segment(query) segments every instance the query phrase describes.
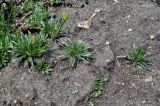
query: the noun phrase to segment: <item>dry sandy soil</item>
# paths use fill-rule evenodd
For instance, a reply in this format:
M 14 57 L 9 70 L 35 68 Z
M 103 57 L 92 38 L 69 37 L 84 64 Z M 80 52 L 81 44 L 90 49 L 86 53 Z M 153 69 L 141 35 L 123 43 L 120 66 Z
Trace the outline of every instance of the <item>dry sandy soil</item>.
M 51 9 L 55 14 L 59 14 L 61 11 L 65 11 L 69 13 L 71 17 L 66 24 L 69 27 L 68 36 L 58 39 L 54 46 L 52 51 L 42 58 L 56 65 L 55 66 L 50 76 L 45 76 L 33 70 L 30 73 L 26 65 L 18 67 L 14 60 L 5 68 L 0 72 L 0 106 L 89 106 L 87 98 L 94 88 L 94 80 L 96 80 L 98 76 L 103 75 L 109 77 L 109 81 L 105 83 L 103 95 L 96 99 L 96 102 L 95 106 L 160 106 L 160 8 L 158 4 L 150 0 L 89 0 L 88 2 L 85 0 L 78 1 L 70 0 L 65 1 L 73 6 L 58 7 Z M 91 47 L 92 59 L 89 64 L 82 62 L 79 63 L 76 68 L 70 68 L 67 62 L 59 59 L 58 56 L 61 55 L 63 50 L 56 43 L 63 44 L 67 39 L 72 39 L 74 40 L 81 39 L 89 43 Z M 116 57 L 127 55 L 127 52 L 142 43 L 150 55 L 150 66 L 149 64 L 150 71 L 144 70 L 140 70 L 134 66 L 131 62 L 123 58 L 119 59 Z M 99 12 L 97 14 L 92 20 L 91 28 L 87 30 L 76 27 L 78 22 L 86 20 L 92 15 L 95 10 Z M 105 43 L 109 41 L 109 45 Z M 150 38 L 154 36 L 154 38 Z

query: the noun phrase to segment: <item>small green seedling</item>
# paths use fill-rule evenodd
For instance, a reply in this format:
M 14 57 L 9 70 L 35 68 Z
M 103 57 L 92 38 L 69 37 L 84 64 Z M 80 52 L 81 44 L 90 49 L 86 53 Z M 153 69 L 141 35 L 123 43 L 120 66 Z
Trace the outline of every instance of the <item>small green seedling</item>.
M 36 66 L 36 70 L 40 72 L 45 75 L 49 75 L 52 70 L 51 68 L 51 64 L 45 62 L 41 62 L 42 63 L 38 63 Z
M 20 33 L 22 34 L 20 36 L 16 35 L 18 36 L 15 36 L 15 38 L 13 42 L 13 47 L 14 45 L 13 52 L 14 56 L 19 59 L 19 61 L 25 60 L 29 60 L 28 61 L 31 66 L 32 69 L 33 65 L 33 61 L 35 57 L 36 59 L 36 57 L 41 55 L 47 51 L 50 50 L 51 44 L 50 40 L 47 39 L 47 36 L 42 33 L 40 33 L 34 36 L 35 35 L 33 35 L 29 32 L 30 33 L 23 35 L 25 34 Z
M 147 66 L 147 64 L 149 60 L 149 56 L 146 52 L 146 51 L 143 46 L 140 46 L 136 48 L 130 51 L 129 51 L 128 55 L 128 59 L 129 59 L 136 65 L 141 68 L 146 68 Z
M 0 69 L 1 69 L 5 66 L 6 66 L 9 61 L 10 61 L 11 57 L 11 47 L 10 40 L 8 36 L 1 36 L 0 39 Z
M 76 66 L 75 65 L 76 62 L 77 64 L 77 60 L 81 60 L 86 61 L 86 58 L 90 57 L 91 55 L 88 50 L 89 48 L 88 44 L 81 40 L 77 40 L 79 41 L 69 41 L 65 46 L 65 50 L 64 57 L 69 59 L 69 62 L 72 67 Z
M 67 20 L 68 20 L 69 16 L 67 13 L 63 13 L 60 19 L 57 21 L 56 22 L 52 19 L 50 19 L 50 20 L 46 22 L 42 22 L 42 29 L 45 34 L 47 34 L 53 39 L 57 38 L 63 35 L 64 33 L 63 34 L 64 30 L 64 25 Z
M 61 3 L 61 0 L 50 0 L 50 3 L 53 5 L 57 5 Z
M 41 22 L 45 20 L 47 18 L 51 16 L 51 12 L 49 12 L 45 7 L 44 8 L 42 4 L 37 4 L 39 5 L 35 5 L 35 10 L 34 8 L 33 14 L 30 18 L 26 20 L 27 23 L 33 26 L 39 26 Z
M 103 76 L 99 77 L 95 82 L 95 88 L 93 92 L 91 93 L 89 98 L 90 100 L 90 102 L 94 102 L 96 98 L 98 98 L 101 94 L 102 96 L 103 89 L 104 91 L 105 82 L 109 80 L 107 77 Z

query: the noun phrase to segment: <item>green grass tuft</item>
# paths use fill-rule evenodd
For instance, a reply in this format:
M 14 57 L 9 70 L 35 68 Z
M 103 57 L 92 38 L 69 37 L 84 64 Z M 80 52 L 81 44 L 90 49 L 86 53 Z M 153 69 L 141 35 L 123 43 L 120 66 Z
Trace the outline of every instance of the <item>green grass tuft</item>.
M 51 65 L 50 64 L 45 62 L 40 62 L 42 63 L 38 63 L 36 66 L 36 70 L 40 72 L 45 75 L 49 75 L 51 70 L 52 70 L 51 67 Z
M 146 51 L 143 46 L 140 46 L 136 48 L 130 51 L 129 51 L 128 55 L 128 59 L 129 59 L 136 65 L 141 68 L 146 68 L 147 66 L 148 61 L 149 63 L 149 56 L 146 52 Z
M 26 60 L 28 60 L 28 61 L 31 65 L 33 68 L 33 59 L 38 56 L 41 55 L 50 49 L 51 45 L 50 41 L 47 41 L 46 37 L 47 38 L 43 33 L 36 34 L 35 36 L 33 35 L 29 32 L 27 36 L 25 33 L 25 35 L 21 33 L 18 37 L 18 35 L 16 35 L 14 40 L 13 43 L 14 46 L 13 51 L 13 55 L 14 53 L 15 57 L 19 59 L 19 61 Z
M 36 5 L 35 6 L 35 10 L 34 8 L 33 14 L 30 18 L 26 20 L 27 23 L 33 26 L 39 26 L 41 22 L 45 20 L 47 18 L 51 16 L 51 12 L 49 12 L 41 3 Z
M 61 3 L 61 0 L 50 0 L 50 3 L 53 5 L 57 5 Z
M 86 61 L 86 58 L 90 57 L 91 55 L 88 50 L 89 48 L 88 44 L 81 40 L 77 40 L 79 41 L 69 41 L 65 46 L 65 50 L 64 57 L 68 58 L 71 66 L 74 67 L 75 65 L 76 62 L 77 64 L 77 60 L 81 60 Z
M 46 22 L 42 22 L 42 29 L 45 34 L 47 34 L 53 39 L 60 37 L 62 35 L 64 35 L 64 25 L 67 20 L 68 20 L 69 16 L 69 14 L 65 13 L 63 13 L 60 19 L 55 22 L 53 19 L 50 19 L 50 20 Z
M 11 58 L 11 45 L 9 37 L 5 36 L 1 36 L 0 39 L 0 69 L 6 66 L 7 64 L 7 62 L 8 64 Z
M 107 77 L 103 76 L 99 77 L 96 81 L 95 79 L 95 87 L 94 91 L 90 94 L 89 98 L 89 102 L 92 104 L 95 104 L 95 99 L 99 97 L 101 95 L 102 95 L 104 89 L 105 83 L 105 82 L 109 80 Z

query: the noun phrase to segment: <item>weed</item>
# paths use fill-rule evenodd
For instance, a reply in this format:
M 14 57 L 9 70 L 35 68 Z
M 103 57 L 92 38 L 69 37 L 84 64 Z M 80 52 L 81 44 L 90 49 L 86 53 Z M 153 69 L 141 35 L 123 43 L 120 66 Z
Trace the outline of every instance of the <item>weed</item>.
M 11 29 L 14 29 L 10 27 L 12 26 L 11 25 L 13 21 L 15 21 L 16 16 L 17 12 L 16 14 L 17 9 L 16 11 L 16 6 L 13 4 L 9 4 L 3 3 L 1 8 L 3 9 L 0 9 L 0 26 L 1 30 L 0 28 L 0 33 L 3 35 L 9 32 L 11 32 Z
M 27 12 L 34 9 L 34 6 L 35 4 L 33 0 L 27 0 L 26 2 L 22 3 L 22 4 L 20 8 L 20 10 L 23 12 L 21 13 L 26 12 Z
M 33 14 L 28 20 L 26 20 L 28 24 L 32 25 L 33 26 L 39 26 L 42 21 L 52 15 L 51 14 L 45 7 L 44 8 L 42 4 L 37 4 L 35 7 Z
M 61 17 L 58 21 L 54 22 L 51 18 L 48 22 L 42 22 L 42 28 L 43 32 L 47 34 L 53 39 L 60 37 L 62 34 L 63 36 L 63 31 L 65 22 L 66 22 L 69 17 L 70 16 L 66 13 L 63 13 Z
M 147 64 L 149 60 L 148 58 L 149 56 L 146 52 L 146 51 L 143 46 L 140 46 L 136 48 L 130 51 L 129 51 L 128 55 L 128 59 L 129 59 L 136 65 L 141 68 L 146 68 L 147 66 Z
M 13 47 L 13 52 L 15 56 L 15 57 L 19 59 L 19 61 L 21 61 L 25 59 L 29 61 L 28 62 L 32 65 L 30 66 L 33 67 L 33 59 L 36 57 L 41 55 L 50 49 L 51 45 L 50 41 L 47 41 L 46 36 L 42 33 L 40 33 L 34 36 L 29 32 L 27 36 L 25 33 L 25 35 L 21 33 L 21 35 L 15 37 L 14 42 L 13 40 L 14 49 Z
M 38 63 L 36 66 L 36 70 L 40 72 L 45 75 L 49 75 L 51 70 L 52 70 L 51 67 L 51 65 L 50 64 L 45 62 L 40 62 L 42 63 Z
M 53 5 L 57 4 L 55 5 L 57 5 L 61 3 L 61 0 L 50 0 L 50 3 Z
M 8 36 L 1 36 L 0 39 L 0 69 L 7 65 L 8 61 L 9 62 L 11 58 L 11 49 L 10 40 Z
M 108 78 L 104 76 L 102 76 L 98 78 L 95 82 L 95 90 L 91 93 L 89 98 L 90 100 L 90 102 L 95 102 L 95 99 L 101 95 L 102 95 L 102 93 L 104 89 L 105 82 L 108 81 Z
M 90 55 L 91 57 L 91 55 L 88 50 L 89 48 L 88 44 L 82 41 L 83 40 L 80 40 L 76 41 L 69 41 L 65 46 L 65 50 L 64 57 L 69 58 L 70 65 L 73 67 L 74 67 L 76 62 L 78 61 L 76 60 L 81 60 L 86 61 L 86 57 L 87 59 Z

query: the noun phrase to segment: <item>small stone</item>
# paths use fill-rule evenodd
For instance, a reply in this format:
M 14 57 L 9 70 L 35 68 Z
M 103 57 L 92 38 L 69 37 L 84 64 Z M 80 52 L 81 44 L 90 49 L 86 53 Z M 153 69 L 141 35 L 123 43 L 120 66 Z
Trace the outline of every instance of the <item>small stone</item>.
M 152 82 L 153 80 L 152 76 L 148 76 L 145 80 L 144 78 L 144 82 L 149 83 L 147 82 Z
M 106 62 L 110 62 L 110 60 L 105 60 Z
M 12 101 L 16 104 L 17 104 L 17 100 Z
M 100 44 L 97 40 L 93 40 L 93 44 L 95 45 L 99 45 Z
M 130 28 L 128 31 L 130 32 L 134 30 Z
M 108 41 L 104 44 L 109 45 L 111 43 Z
M 81 84 L 77 83 L 79 82 L 74 82 L 74 85 L 78 87 L 81 87 Z
M 129 15 L 124 18 L 130 18 L 131 15 L 129 13 Z
M 100 8 L 97 8 L 93 11 L 97 13 L 101 12 L 101 9 Z
M 119 3 L 119 1 L 117 0 L 112 0 L 116 3 Z
M 72 94 L 76 94 L 80 91 L 76 90 L 72 92 L 74 93 Z
M 155 20 L 155 18 L 153 17 L 149 17 L 153 20 Z
M 150 35 L 151 40 L 152 40 L 156 37 L 154 35 Z
M 146 103 L 145 99 L 143 102 L 142 100 L 142 103 Z

